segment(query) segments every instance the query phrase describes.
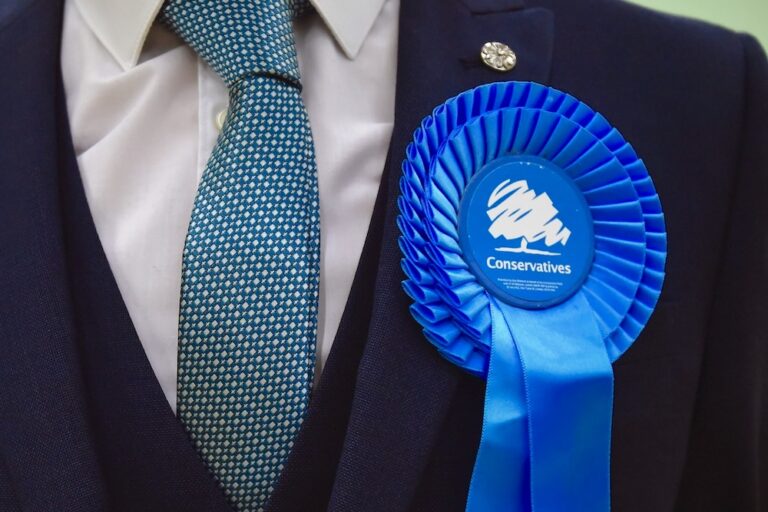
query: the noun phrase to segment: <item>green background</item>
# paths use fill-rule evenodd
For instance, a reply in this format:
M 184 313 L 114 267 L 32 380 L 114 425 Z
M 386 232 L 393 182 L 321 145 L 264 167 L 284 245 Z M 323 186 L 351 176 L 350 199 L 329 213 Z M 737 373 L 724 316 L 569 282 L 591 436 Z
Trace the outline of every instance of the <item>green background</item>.
M 739 31 L 748 32 L 760 39 L 764 48 L 768 48 L 768 0 L 631 0 L 637 3 L 658 10 L 705 20 Z

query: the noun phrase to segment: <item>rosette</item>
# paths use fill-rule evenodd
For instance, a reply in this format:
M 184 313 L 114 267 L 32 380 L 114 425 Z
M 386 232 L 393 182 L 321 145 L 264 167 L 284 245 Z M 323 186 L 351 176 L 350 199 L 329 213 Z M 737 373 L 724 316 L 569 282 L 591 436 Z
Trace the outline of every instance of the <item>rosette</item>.
M 407 150 L 400 186 L 398 221 L 405 292 L 414 300 L 410 310 L 426 337 L 446 359 L 475 375 L 488 379 L 482 437 L 468 501 L 468 510 L 609 510 L 610 424 L 612 401 L 612 362 L 622 355 L 639 335 L 656 305 L 663 282 L 666 253 L 666 233 L 660 201 L 645 166 L 631 146 L 601 115 L 566 93 L 534 83 L 508 82 L 481 86 L 450 99 L 423 120 Z

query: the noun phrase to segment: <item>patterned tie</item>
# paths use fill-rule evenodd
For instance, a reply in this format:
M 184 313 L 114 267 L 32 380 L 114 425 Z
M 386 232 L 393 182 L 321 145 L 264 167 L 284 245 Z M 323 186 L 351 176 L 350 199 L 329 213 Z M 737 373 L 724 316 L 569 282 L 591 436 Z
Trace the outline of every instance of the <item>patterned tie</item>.
M 308 401 L 314 370 L 319 268 L 319 206 L 313 142 L 301 93 L 291 21 L 307 3 L 284 0 L 169 0 L 159 18 L 186 41 L 226 83 L 230 97 L 229 114 L 201 180 L 187 236 L 184 253 L 179 330 L 178 413 L 196 447 L 235 508 L 240 511 L 263 510 L 297 434 Z

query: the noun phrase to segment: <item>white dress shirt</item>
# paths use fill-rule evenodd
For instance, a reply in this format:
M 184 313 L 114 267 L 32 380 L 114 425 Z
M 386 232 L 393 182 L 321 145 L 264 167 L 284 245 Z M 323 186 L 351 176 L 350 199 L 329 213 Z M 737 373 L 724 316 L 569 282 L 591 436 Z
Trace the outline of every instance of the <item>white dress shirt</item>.
M 86 195 L 101 243 L 143 347 L 169 403 L 175 410 L 178 319 L 183 248 L 198 183 L 218 135 L 217 116 L 227 108 L 227 91 L 219 77 L 171 32 L 153 22 L 163 0 L 66 0 L 61 60 L 72 134 Z M 305 101 L 316 147 L 319 180 L 321 219 L 321 279 L 318 336 L 318 374 L 329 353 L 347 299 L 363 245 L 386 156 L 394 118 L 398 0 L 312 0 L 317 11 L 294 24 Z

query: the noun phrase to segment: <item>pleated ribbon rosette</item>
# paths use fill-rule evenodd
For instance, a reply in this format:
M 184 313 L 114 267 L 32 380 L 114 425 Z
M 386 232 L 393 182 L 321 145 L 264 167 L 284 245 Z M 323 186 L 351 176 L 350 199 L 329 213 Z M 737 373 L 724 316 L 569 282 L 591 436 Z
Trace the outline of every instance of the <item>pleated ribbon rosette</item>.
M 660 201 L 646 168 L 631 146 L 605 118 L 568 94 L 532 82 L 507 82 L 484 85 L 458 95 L 436 108 L 415 132 L 404 161 L 398 203 L 404 289 L 413 300 L 411 312 L 426 337 L 444 358 L 487 381 L 483 428 L 466 509 L 476 511 L 606 511 L 610 509 L 610 444 L 613 385 L 612 365 L 637 338 L 653 312 L 662 287 L 666 254 L 666 231 Z M 562 275 L 546 274 L 536 286 L 506 293 L 519 282 L 514 270 L 522 257 L 541 271 L 560 270 Z M 476 239 L 510 243 L 498 234 L 522 240 L 520 247 L 475 250 Z M 532 219 L 536 210 L 547 223 L 542 228 L 515 231 L 510 225 Z M 579 244 L 584 248 L 573 258 L 573 268 L 558 263 L 563 251 Z M 566 200 L 573 205 L 569 225 L 546 213 L 567 214 L 557 209 Z M 547 195 L 526 186 L 538 179 L 541 186 L 553 183 L 563 191 Z M 495 203 L 508 206 L 494 227 Z M 482 213 L 472 216 L 477 207 L 488 206 L 488 218 Z M 542 204 L 544 210 L 520 208 L 524 204 Z

